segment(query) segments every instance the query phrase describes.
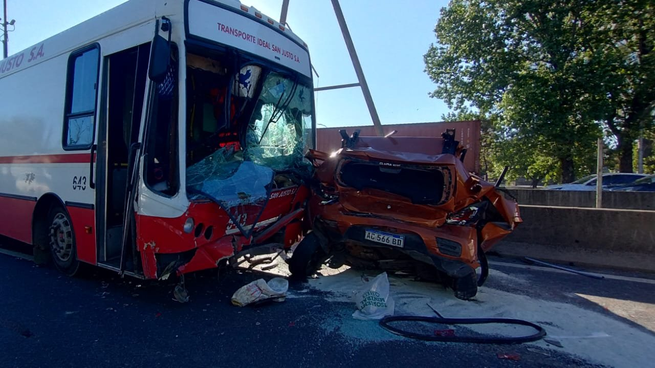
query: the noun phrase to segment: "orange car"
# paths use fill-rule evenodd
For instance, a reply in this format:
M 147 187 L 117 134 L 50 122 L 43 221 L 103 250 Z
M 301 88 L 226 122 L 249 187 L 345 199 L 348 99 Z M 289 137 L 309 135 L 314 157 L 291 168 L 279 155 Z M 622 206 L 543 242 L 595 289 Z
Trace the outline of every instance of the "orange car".
M 372 268 L 413 273 L 422 278 L 440 281 L 453 288 L 456 298 L 467 299 L 474 297 L 488 275 L 488 266 L 484 254 L 496 243 L 511 232 L 521 220 L 517 203 L 513 200 L 506 199 L 496 186 L 468 173 L 462 162 L 466 152 L 455 139 L 455 131 L 446 131 L 441 138 L 417 137 L 362 137 L 356 132 L 350 137 L 342 130 L 342 149 L 330 155 L 317 151 L 310 151 L 308 156 L 316 168 L 313 185 L 313 193 L 308 206 L 308 217 L 312 231 L 297 246 L 289 263 L 292 274 L 304 277 L 312 273 L 327 259 L 335 266 L 345 263 L 358 268 Z

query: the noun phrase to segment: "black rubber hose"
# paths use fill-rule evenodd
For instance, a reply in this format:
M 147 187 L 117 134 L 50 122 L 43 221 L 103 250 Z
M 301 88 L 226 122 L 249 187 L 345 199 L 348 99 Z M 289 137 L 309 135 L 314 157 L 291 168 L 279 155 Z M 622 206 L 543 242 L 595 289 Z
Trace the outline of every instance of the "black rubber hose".
M 427 341 L 454 342 L 485 344 L 516 344 L 536 341 L 546 337 L 546 331 L 540 326 L 526 321 L 514 319 L 494 318 L 464 318 L 460 319 L 452 318 L 445 318 L 414 316 L 389 316 L 382 319 L 379 323 L 381 327 L 395 334 L 405 337 Z M 534 328 L 537 332 L 531 335 L 514 337 L 494 336 L 483 336 L 479 337 L 467 336 L 450 336 L 428 335 L 406 331 L 392 326 L 388 323 L 400 321 L 414 321 L 448 325 L 498 324 L 519 325 L 526 326 Z

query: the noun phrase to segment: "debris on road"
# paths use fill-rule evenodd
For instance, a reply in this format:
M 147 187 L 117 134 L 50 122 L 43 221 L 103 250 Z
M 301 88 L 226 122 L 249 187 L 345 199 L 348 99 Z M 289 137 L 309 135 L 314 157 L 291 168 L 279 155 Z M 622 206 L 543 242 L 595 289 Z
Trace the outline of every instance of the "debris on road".
M 468 343 L 487 344 L 514 344 L 532 342 L 539 340 L 546 336 L 546 331 L 540 326 L 524 320 L 505 318 L 443 318 L 408 315 L 406 316 L 389 316 L 382 319 L 379 324 L 384 329 L 392 333 L 403 337 L 427 341 Z M 411 323 L 415 322 L 424 324 L 427 323 L 450 326 L 469 325 L 485 326 L 486 325 L 510 325 L 514 327 L 522 326 L 526 326 L 535 331 L 533 334 L 517 335 L 512 334 L 508 335 L 500 334 L 496 332 L 491 333 L 477 333 L 473 335 L 466 335 L 460 336 L 453 331 L 452 334 L 448 333 L 441 333 L 427 334 L 403 327 L 395 326 L 395 322 L 407 323 Z M 493 327 L 496 331 L 498 327 Z
M 277 277 L 270 280 L 268 283 L 263 279 L 259 279 L 244 286 L 237 290 L 232 297 L 231 301 L 233 305 L 242 307 L 250 304 L 257 303 L 268 300 L 278 301 L 280 302 L 285 300 L 289 285 L 287 280 L 282 278 Z
M 517 353 L 498 353 L 497 356 L 500 359 L 511 360 L 516 361 L 520 361 L 521 359 L 521 355 Z
M 173 293 L 174 297 L 173 301 L 174 300 L 180 303 L 187 303 L 190 299 L 187 291 L 183 283 L 181 283 L 174 288 Z
M 435 330 L 434 332 L 435 336 L 440 336 L 451 337 L 455 336 L 455 331 L 452 329 L 443 329 L 441 330 Z
M 550 339 L 544 339 L 545 342 L 551 345 L 561 348 L 563 348 L 563 345 L 558 340 Z
M 540 354 L 546 356 L 550 356 L 552 355 L 542 350 L 533 348 L 527 348 L 527 350 L 531 352 Z
M 377 276 L 361 290 L 355 296 L 355 302 L 357 309 L 353 314 L 354 319 L 367 320 L 378 320 L 390 315 L 394 315 L 394 301 L 389 294 L 389 282 L 386 271 Z

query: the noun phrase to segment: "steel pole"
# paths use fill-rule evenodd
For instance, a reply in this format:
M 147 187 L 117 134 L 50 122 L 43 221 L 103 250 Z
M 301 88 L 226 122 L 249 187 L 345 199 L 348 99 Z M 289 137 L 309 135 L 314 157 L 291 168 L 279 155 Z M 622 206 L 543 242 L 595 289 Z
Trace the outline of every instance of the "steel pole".
M 359 60 L 348 28 L 341 8 L 338 0 L 332 0 L 333 7 L 348 50 L 357 76 L 368 108 L 374 125 L 379 136 L 384 136 L 384 135 L 380 120 L 367 83 Z
M 597 175 L 596 198 L 596 208 L 602 208 L 602 196 L 603 190 L 602 183 L 603 175 L 602 177 L 603 171 L 604 160 L 603 153 L 604 149 L 603 148 L 603 141 L 600 137 L 597 144 L 598 148 L 597 157 Z
M 279 22 L 283 25 L 286 25 L 287 21 L 286 23 L 287 17 L 289 4 L 289 0 L 283 0 L 282 9 L 280 18 Z
M 643 134 L 639 137 L 638 142 L 638 173 L 643 175 L 644 171 L 643 167 L 644 155 L 644 141 Z
M 340 89 L 351 88 L 356 87 L 360 87 L 360 83 L 353 83 L 349 84 L 346 84 L 330 86 L 322 87 L 318 87 L 314 88 L 315 93 L 316 92 L 329 90 Z
M 5 60 L 8 56 L 8 34 L 7 5 L 7 0 L 3 0 L 4 8 L 4 15 L 2 24 L 3 26 L 3 37 L 4 35 L 3 44 L 3 57 Z

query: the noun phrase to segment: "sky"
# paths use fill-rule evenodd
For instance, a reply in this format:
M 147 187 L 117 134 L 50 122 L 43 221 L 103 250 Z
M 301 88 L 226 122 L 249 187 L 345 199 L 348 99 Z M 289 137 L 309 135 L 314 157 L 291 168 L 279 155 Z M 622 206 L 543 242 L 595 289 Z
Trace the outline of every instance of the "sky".
M 444 102 L 427 96 L 436 87 L 424 71 L 423 56 L 435 41 L 434 28 L 441 8 L 447 5 L 448 0 L 415 0 L 408 2 L 389 0 L 341 0 L 340 3 L 375 103 L 382 124 L 440 121 L 442 115 L 449 111 Z M 320 76 L 314 80 L 316 87 L 358 82 L 335 16 L 330 0 L 291 0 L 287 20 L 291 29 L 308 44 L 313 65 Z M 15 31 L 9 34 L 9 54 L 15 53 L 120 4 L 123 0 L 8 0 L 8 19 L 16 19 Z M 329 127 L 373 124 L 361 91 L 357 88 L 316 92 L 317 124 L 321 127 Z M 279 19 L 283 0 L 241 0 L 244 4 L 252 6 L 274 19 Z

